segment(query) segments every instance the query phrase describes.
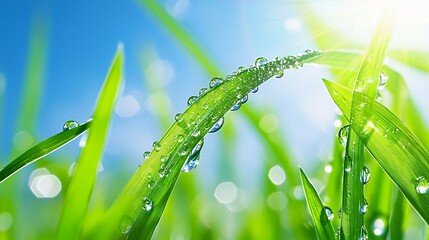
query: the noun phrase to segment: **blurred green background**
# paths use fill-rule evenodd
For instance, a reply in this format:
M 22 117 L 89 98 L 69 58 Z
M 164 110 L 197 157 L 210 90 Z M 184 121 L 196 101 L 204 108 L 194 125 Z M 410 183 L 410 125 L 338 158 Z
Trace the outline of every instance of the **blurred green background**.
M 303 1 L 199 1 L 187 0 L 147 1 L 78 1 L 20 0 L 0 2 L 0 158 L 0 168 L 34 144 L 62 130 L 64 122 L 71 120 L 86 122 L 90 115 L 117 44 L 122 41 L 125 47 L 125 88 L 116 108 L 114 119 L 90 207 L 87 228 L 108 208 L 129 178 L 143 160 L 142 153 L 152 148 L 152 142 L 159 139 L 172 122 L 175 114 L 184 110 L 189 96 L 194 95 L 215 76 L 204 69 L 202 62 L 192 55 L 192 50 L 200 48 L 225 77 L 242 65 L 248 67 L 261 55 L 269 59 L 302 52 L 307 48 L 318 48 L 314 38 L 336 32 L 360 46 L 365 46 L 369 41 L 375 23 L 382 10 L 376 7 L 386 1 L 327 0 L 309 1 L 308 6 L 315 12 L 311 13 L 302 11 Z M 249 97 L 249 102 L 236 114 L 226 114 L 224 127 L 219 133 L 206 137 L 200 164 L 195 171 L 181 175 L 156 232 L 155 239 L 249 239 L 286 239 L 291 236 L 291 219 L 287 217 L 291 197 L 300 203 L 304 198 L 299 182 L 289 182 L 288 171 L 298 175 L 298 164 L 307 171 L 317 189 L 321 191 L 332 170 L 333 148 L 336 144 L 335 135 L 342 123 L 336 119 L 336 109 L 320 79 L 333 77 L 329 70 L 316 66 L 307 66 L 303 69 L 287 72 L 283 78 L 270 81 Z M 17 212 L 13 216 L 4 208 L 0 208 L 0 232 L 8 232 L 13 226 L 18 230 L 20 239 L 52 238 L 55 232 L 64 194 L 69 182 L 69 173 L 79 152 L 79 145 L 84 139 L 75 141 L 48 157 L 14 175 L 16 196 L 5 195 L 4 185 L 0 185 L 0 199 L 11 198 Z M 401 49 L 427 50 L 429 20 L 426 16 L 424 0 L 410 0 L 400 9 L 391 47 Z M 389 58 L 389 63 L 398 68 L 408 81 L 411 93 L 420 109 L 425 109 L 429 96 L 420 90 L 428 87 L 427 76 L 417 70 L 406 68 Z M 154 14 L 153 3 L 180 26 L 194 42 L 186 49 L 169 28 L 162 24 L 160 14 Z M 310 31 L 307 20 L 315 18 L 314 14 L 329 26 L 328 30 Z M 303 226 L 310 231 L 313 223 L 304 211 L 299 219 L 305 219 Z M 293 163 L 292 169 L 287 169 L 282 154 L 288 156 Z M 420 236 L 422 231 L 410 226 L 410 236 Z M 339 42 L 332 42 L 325 49 L 342 47 Z M 294 237 L 299 238 L 315 237 L 310 233 Z M 417 219 L 412 225 L 422 226 Z

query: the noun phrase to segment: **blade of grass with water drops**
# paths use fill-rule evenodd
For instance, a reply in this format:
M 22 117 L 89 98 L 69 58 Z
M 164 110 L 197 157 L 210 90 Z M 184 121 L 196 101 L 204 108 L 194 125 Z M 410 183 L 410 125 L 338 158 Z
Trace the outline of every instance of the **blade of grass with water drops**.
M 109 211 L 104 221 L 100 224 L 104 227 L 94 235 L 96 239 L 108 239 L 129 236 L 137 236 L 145 239 L 151 236 L 165 206 L 167 200 L 181 170 L 183 165 L 197 145 L 219 119 L 250 92 L 265 81 L 291 67 L 298 67 L 300 63 L 319 54 L 318 52 L 308 52 L 298 57 L 292 57 L 278 58 L 271 62 L 261 58 L 256 61 L 256 66 L 241 72 L 224 80 L 216 78 L 210 82 L 211 89 L 193 101 L 187 110 L 181 114 L 175 116 L 176 121 L 170 128 L 160 141 L 153 142 L 154 149 L 127 184 Z
M 300 167 L 301 180 L 307 202 L 316 230 L 317 235 L 319 240 L 323 240 L 324 239 L 328 240 L 337 239 L 335 231 L 331 221 L 334 217 L 334 212 L 329 208 L 324 206 L 316 190 L 308 178 L 304 171 Z
M 87 130 L 90 126 L 90 122 L 81 125 L 74 128 L 57 134 L 45 140 L 34 146 L 16 158 L 12 161 L 0 171 L 0 183 L 4 181 L 18 171 L 29 164 L 34 162 L 55 151 L 79 136 Z
M 97 102 L 94 110 L 91 128 L 88 133 L 87 142 L 80 155 L 73 175 L 64 200 L 62 212 L 58 228 L 57 239 L 78 239 L 79 237 L 81 224 L 85 215 L 93 188 L 95 183 L 98 165 L 103 153 L 104 145 L 106 141 L 112 114 L 116 100 L 119 96 L 122 89 L 123 55 L 123 46 L 120 44 L 117 52 L 103 86 L 99 94 Z
M 429 223 L 429 152 L 420 141 L 395 115 L 382 105 L 375 102 L 373 115 L 369 120 L 372 129 L 370 135 L 366 135 L 356 130 L 369 151 L 385 172 L 400 190 L 426 223 Z M 349 118 L 350 106 L 352 94 L 350 90 L 332 82 L 325 80 L 325 84 L 332 98 L 347 118 Z
M 342 199 L 342 205 L 340 229 L 341 238 L 350 239 L 363 239 L 367 238 L 367 231 L 365 228 L 363 220 L 363 214 L 366 213 L 367 205 L 364 195 L 364 191 L 363 187 L 366 182 L 367 169 L 364 165 L 364 146 L 357 134 L 361 134 L 366 135 L 371 133 L 369 127 L 369 120 L 373 113 L 373 107 L 379 82 L 381 66 L 384 60 L 386 50 L 391 37 L 392 27 L 392 12 L 389 8 L 380 20 L 375 30 L 375 33 L 369 45 L 356 79 L 354 88 L 349 121 L 350 125 L 345 129 L 347 132 L 346 153 L 345 151 Z M 366 95 L 366 99 L 361 97 Z

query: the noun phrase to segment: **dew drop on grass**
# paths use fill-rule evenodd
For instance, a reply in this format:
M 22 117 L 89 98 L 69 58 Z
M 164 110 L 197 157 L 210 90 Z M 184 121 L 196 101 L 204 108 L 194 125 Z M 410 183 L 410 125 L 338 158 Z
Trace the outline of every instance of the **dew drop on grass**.
M 370 170 L 365 166 L 364 166 L 361 173 L 360 179 L 363 184 L 365 184 L 369 181 L 370 177 Z
M 163 162 L 165 162 L 167 159 L 167 157 L 163 155 L 160 157 L 160 161 Z
M 184 140 L 184 136 L 182 134 L 178 134 L 176 137 L 176 138 L 178 142 L 182 142 Z
M 334 214 L 331 208 L 330 208 L 326 206 L 324 206 L 324 209 L 329 221 L 332 221 L 333 217 L 334 219 Z
M 196 145 L 189 155 L 184 164 L 181 171 L 184 172 L 189 172 L 193 170 L 197 167 L 199 163 L 200 155 L 204 143 L 204 139 L 201 139 Z
M 175 115 L 175 120 L 176 122 L 180 122 L 184 119 L 183 118 L 182 114 L 179 113 Z
M 154 143 L 153 141 L 153 146 L 156 152 L 157 150 L 157 152 L 160 151 L 161 147 L 161 146 L 160 142 L 156 141 Z
M 237 70 L 237 74 L 241 73 L 242 72 L 246 69 L 245 68 L 244 66 L 240 66 Z
M 146 197 L 144 197 L 143 200 L 143 210 L 148 211 L 150 211 L 152 209 L 153 205 L 153 204 L 152 200 Z
M 429 191 L 429 180 L 422 176 L 418 176 L 420 177 L 417 177 L 415 183 L 415 187 L 416 191 L 420 194 L 427 194 Z
M 360 210 L 360 211 L 363 215 L 364 214 L 367 212 L 368 208 L 368 203 L 366 199 L 364 197 L 361 203 Z
M 255 88 L 250 92 L 254 93 L 257 93 L 259 89 L 257 86 L 256 88 Z
M 352 160 L 350 156 L 346 155 L 344 159 L 344 169 L 346 172 L 350 172 L 352 167 Z
M 248 100 L 248 95 L 246 95 L 242 98 L 241 98 L 240 102 L 241 100 L 241 104 L 243 104 L 247 102 Z
M 63 126 L 63 131 L 65 131 L 70 130 L 79 126 L 79 123 L 78 122 L 73 120 L 68 120 L 70 121 L 65 122 Z
M 208 91 L 208 89 L 206 88 L 202 88 L 201 90 L 200 88 L 199 95 L 200 96 L 201 96 L 205 95 Z
M 377 88 L 379 90 L 385 89 L 383 88 L 385 87 L 388 80 L 388 77 L 386 73 L 382 71 L 380 73 L 379 80 L 379 84 Z
M 236 111 L 240 109 L 241 105 L 241 101 L 238 102 L 230 108 L 230 111 Z
M 220 130 L 222 127 L 224 123 L 224 117 L 222 116 L 213 126 L 209 131 L 209 133 L 214 133 Z
M 348 133 L 349 135 L 349 129 L 350 125 L 344 125 L 343 128 L 342 126 L 338 132 L 338 138 L 339 142 L 342 146 L 346 147 L 347 143 Z
M 149 180 L 148 184 L 148 188 L 151 189 L 153 189 L 155 186 L 155 181 L 151 180 Z
M 148 159 L 150 155 L 150 152 L 148 151 L 144 152 L 143 155 L 144 159 Z
M 375 100 L 380 103 L 382 98 L 381 94 L 378 90 L 376 93 Z
M 267 59 L 263 57 L 260 57 L 256 59 L 255 64 L 256 67 L 261 67 L 267 64 L 268 62 L 268 60 Z
M 365 227 L 366 226 L 362 226 L 360 235 L 359 240 L 368 240 L 368 233 Z
M 126 215 L 124 215 L 120 220 L 118 227 L 120 232 L 125 234 L 129 232 L 133 223 L 133 222 L 132 218 Z
M 187 105 L 190 106 L 197 101 L 198 97 L 196 96 L 193 96 L 189 97 L 187 101 Z
M 276 78 L 282 78 L 284 74 L 284 71 L 279 71 L 277 75 L 276 74 Z
M 211 88 L 214 88 L 218 86 L 223 83 L 223 79 L 218 77 L 213 78 L 209 83 L 209 87 Z

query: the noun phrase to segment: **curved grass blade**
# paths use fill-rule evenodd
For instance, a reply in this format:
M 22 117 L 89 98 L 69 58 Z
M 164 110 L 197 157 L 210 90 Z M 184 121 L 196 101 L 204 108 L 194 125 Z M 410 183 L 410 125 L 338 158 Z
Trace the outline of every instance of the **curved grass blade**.
M 94 111 L 92 124 L 88 134 L 87 142 L 81 153 L 76 165 L 76 168 L 66 194 L 57 234 L 57 239 L 78 239 L 79 237 L 81 224 L 85 215 L 96 178 L 96 170 L 103 153 L 104 146 L 107 136 L 112 114 L 116 100 L 120 94 L 122 83 L 123 54 L 122 45 L 118 45 L 118 50 L 110 69 L 96 104 Z
M 38 160 L 60 148 L 66 144 L 79 136 L 87 130 L 90 125 L 90 121 L 77 127 L 57 134 L 41 142 L 28 150 L 12 161 L 0 171 L 0 183 L 4 181 L 18 171 L 28 165 Z
M 317 193 L 314 187 L 309 180 L 304 171 L 300 168 L 301 179 L 305 195 L 310 212 L 313 219 L 316 230 L 317 235 L 319 240 L 324 240 L 324 239 L 328 240 L 337 239 L 334 228 L 332 224 L 330 219 L 328 218 L 327 211 L 325 207 Z M 330 214 L 335 214 L 331 212 Z
M 150 238 L 158 222 L 172 188 L 189 153 L 217 121 L 233 106 L 247 94 L 265 81 L 287 69 L 319 54 L 318 52 L 309 52 L 298 58 L 293 57 L 279 58 L 271 62 L 265 62 L 257 67 L 253 67 L 238 74 L 218 85 L 200 97 L 183 113 L 177 116 L 175 122 L 159 142 L 155 142 L 153 150 L 148 158 L 129 181 L 109 211 L 104 221 L 101 223 L 103 227 L 96 234 L 95 239 L 107 239 L 125 237 L 129 234 L 142 239 Z M 135 221 L 139 222 L 134 228 Z M 161 161 L 161 157 L 166 160 Z
M 418 50 L 410 50 L 406 49 L 408 50 L 394 50 L 390 51 L 389 56 L 396 59 L 405 64 L 425 72 L 429 72 L 429 53 L 424 51 Z
M 429 225 L 429 193 L 421 194 L 416 190 L 417 178 L 422 177 L 429 180 L 429 152 L 420 141 L 395 115 L 382 105 L 376 102 L 373 109 L 374 111 L 373 115 L 368 121 L 371 133 L 370 135 L 364 134 L 357 129 L 354 129 L 357 133 L 375 159 L 389 177 L 401 191 L 413 207 L 424 220 Z M 332 82 L 323 80 L 332 98 L 347 118 L 349 118 L 350 106 L 352 94 L 350 90 Z

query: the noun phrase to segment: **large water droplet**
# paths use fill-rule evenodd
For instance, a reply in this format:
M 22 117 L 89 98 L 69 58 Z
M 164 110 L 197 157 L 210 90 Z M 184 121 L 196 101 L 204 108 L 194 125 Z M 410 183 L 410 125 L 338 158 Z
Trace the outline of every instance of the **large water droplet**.
M 416 178 L 415 185 L 416 191 L 420 194 L 427 194 L 429 191 L 429 181 L 425 178 L 426 177 L 420 176 Z
M 150 155 L 150 152 L 148 151 L 144 152 L 143 155 L 144 159 L 148 159 Z
M 342 126 L 338 132 L 338 138 L 339 142 L 342 146 L 346 147 L 347 143 L 348 133 L 349 135 L 349 129 L 350 125 L 344 125 L 343 128 Z
M 386 73 L 382 71 L 380 73 L 379 80 L 379 84 L 377 88 L 379 90 L 385 89 L 383 88 L 385 87 L 388 80 L 388 77 Z
M 326 206 L 325 205 L 324 209 L 329 221 L 330 221 L 334 218 L 334 214 L 331 208 L 330 208 Z
M 199 92 L 199 96 L 203 96 L 204 95 L 208 92 L 208 89 L 206 88 L 201 88 Z
M 153 205 L 153 204 L 152 200 L 146 197 L 144 197 L 143 200 L 143 210 L 148 211 L 150 211 L 152 209 Z
M 363 184 L 366 184 L 370 179 L 370 171 L 365 165 L 362 170 L 360 179 Z
M 197 167 L 199 163 L 200 155 L 204 143 L 204 139 L 201 139 L 194 148 L 189 155 L 184 164 L 182 168 L 182 172 L 188 172 L 193 170 Z
M 175 120 L 176 122 L 180 122 L 184 119 L 183 118 L 182 114 L 179 113 L 175 115 Z
M 68 120 L 70 121 L 65 122 L 63 126 L 63 131 L 65 131 L 70 130 L 79 126 L 79 123 L 78 122 L 73 120 Z
M 213 126 L 209 131 L 209 133 L 214 133 L 220 130 L 224 123 L 224 117 L 222 116 Z
M 120 232 L 125 234 L 129 232 L 133 223 L 133 219 L 130 217 L 126 215 L 124 215 L 120 220 L 118 227 Z
M 362 226 L 360 235 L 359 240 L 368 240 L 368 233 L 365 227 L 366 226 Z
M 263 57 L 260 57 L 256 59 L 255 64 L 256 67 L 261 67 L 268 63 L 268 60 L 267 59 Z
M 360 211 L 363 215 L 364 214 L 367 212 L 368 208 L 368 203 L 366 199 L 364 197 L 361 203 L 360 210 Z
M 344 169 L 346 172 L 350 172 L 352 167 L 352 158 L 350 156 L 346 155 L 344 159 Z
M 197 101 L 198 97 L 196 96 L 193 96 L 189 97 L 187 101 L 187 105 L 190 106 Z
M 212 79 L 209 83 L 209 87 L 212 88 L 216 88 L 214 87 L 218 86 L 223 83 L 223 79 L 218 77 L 216 77 Z
M 156 152 L 157 150 L 157 152 L 160 151 L 161 147 L 161 146 L 160 142 L 156 141 L 154 143 L 153 141 L 153 146 Z

